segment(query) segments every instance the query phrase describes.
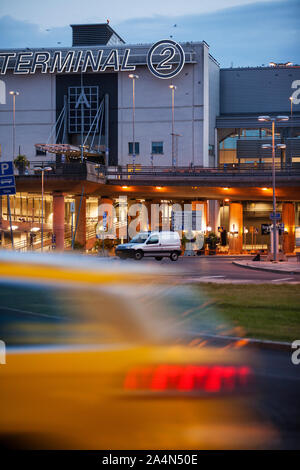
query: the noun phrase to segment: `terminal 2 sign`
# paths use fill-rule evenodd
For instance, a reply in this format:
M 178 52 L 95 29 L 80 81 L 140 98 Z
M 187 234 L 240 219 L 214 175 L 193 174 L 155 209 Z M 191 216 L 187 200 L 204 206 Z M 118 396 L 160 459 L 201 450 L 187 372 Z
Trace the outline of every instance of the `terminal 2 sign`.
M 99 49 L 94 56 L 94 51 L 90 50 L 70 50 L 63 54 L 63 51 L 52 51 L 4 52 L 0 53 L 0 74 L 6 74 L 8 69 L 13 66 L 13 74 L 35 74 L 38 70 L 42 73 L 69 73 L 86 72 L 88 68 L 94 72 L 105 72 L 108 68 L 117 71 L 134 71 L 137 65 L 129 64 L 130 60 L 131 49 L 127 48 L 124 50 L 112 49 L 104 56 L 104 49 Z M 185 60 L 185 55 L 182 46 L 174 41 L 169 40 L 162 40 L 152 45 L 147 54 L 146 61 L 149 71 L 158 78 L 165 79 L 169 79 L 175 76 L 182 70 Z

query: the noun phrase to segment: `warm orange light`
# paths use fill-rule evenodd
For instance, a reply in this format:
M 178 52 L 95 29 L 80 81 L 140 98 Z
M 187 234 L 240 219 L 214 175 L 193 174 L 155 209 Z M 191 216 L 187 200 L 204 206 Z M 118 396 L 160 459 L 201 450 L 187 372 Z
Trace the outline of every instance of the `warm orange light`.
M 129 187 L 127 186 L 122 186 L 122 189 L 127 189 Z
M 229 190 L 229 188 L 228 187 L 224 187 L 223 190 Z
M 156 186 L 157 187 L 155 188 L 159 190 L 163 188 L 159 186 Z
M 228 202 L 230 201 L 230 199 L 226 199 L 223 201 Z
M 267 191 L 269 189 L 265 187 L 264 187 L 260 189 L 264 190 L 262 191 Z

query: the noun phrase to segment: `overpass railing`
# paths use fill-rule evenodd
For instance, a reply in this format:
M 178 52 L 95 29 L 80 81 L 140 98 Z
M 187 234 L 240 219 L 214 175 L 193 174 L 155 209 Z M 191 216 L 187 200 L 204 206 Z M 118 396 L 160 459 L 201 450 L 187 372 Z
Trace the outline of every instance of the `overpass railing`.
M 199 177 L 216 178 L 243 176 L 255 177 L 272 175 L 272 167 L 270 166 L 259 167 L 253 166 L 247 166 L 247 167 L 240 165 L 241 166 L 219 167 L 208 168 L 198 167 L 139 167 L 134 169 L 125 167 L 109 167 L 106 171 L 106 176 L 107 180 L 141 180 L 155 177 L 165 179 L 171 179 Z M 287 167 L 276 166 L 276 176 L 300 176 L 300 166 L 298 167 L 293 166 Z
M 43 167 L 51 168 L 50 171 L 45 172 L 45 177 L 52 176 L 60 176 L 68 178 L 72 177 L 104 179 L 111 180 L 117 180 L 146 179 L 156 177 L 170 179 L 201 177 L 214 178 L 242 176 L 247 176 L 251 177 L 260 176 L 270 176 L 272 173 L 272 164 L 251 165 L 243 164 L 227 164 L 217 167 L 207 167 L 193 166 L 183 167 L 161 166 L 112 166 L 106 167 L 103 165 L 92 162 L 74 162 L 58 163 L 55 161 L 31 161 L 29 167 L 14 170 L 16 175 L 27 176 L 39 175 L 38 168 Z M 275 167 L 277 176 L 300 176 L 300 164 L 294 164 L 287 166 L 283 166 L 279 164 Z

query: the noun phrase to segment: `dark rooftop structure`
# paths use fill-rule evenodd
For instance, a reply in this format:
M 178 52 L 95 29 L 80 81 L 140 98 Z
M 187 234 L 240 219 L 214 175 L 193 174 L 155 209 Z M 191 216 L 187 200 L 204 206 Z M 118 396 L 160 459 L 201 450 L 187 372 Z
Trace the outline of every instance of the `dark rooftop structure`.
M 72 41 L 72 46 L 83 46 L 114 45 L 118 45 L 126 43 L 109 25 L 107 21 L 107 23 L 91 24 L 81 24 L 71 25 L 73 34 Z

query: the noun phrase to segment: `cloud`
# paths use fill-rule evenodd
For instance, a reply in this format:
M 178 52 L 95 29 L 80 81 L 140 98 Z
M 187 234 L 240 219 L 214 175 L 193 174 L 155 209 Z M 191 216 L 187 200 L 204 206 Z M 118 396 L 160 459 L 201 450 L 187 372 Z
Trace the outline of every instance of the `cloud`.
M 4 49 L 9 48 L 44 47 L 52 47 L 57 45 L 70 46 L 72 41 L 71 38 L 71 28 L 68 26 L 62 27 L 58 27 L 48 30 L 41 30 L 38 25 L 23 21 L 16 20 L 9 16 L 4 16 L 0 18 L 0 48 Z
M 271 5 L 267 2 L 225 9 L 217 12 L 207 14 L 188 16 L 172 19 L 160 16 L 136 20 L 132 19 L 120 23 L 117 27 L 119 34 L 129 42 L 153 42 L 159 39 L 172 36 L 176 41 L 198 41 L 205 40 L 210 46 L 210 53 L 224 66 L 230 66 L 232 62 L 236 66 L 260 65 L 271 60 L 282 62 L 288 60 L 300 63 L 299 48 L 300 29 L 298 20 L 300 15 L 300 0 L 282 0 Z
M 160 15 L 123 21 L 116 25 L 112 25 L 121 36 L 129 43 L 152 43 L 158 40 L 172 36 L 176 41 L 198 41 L 205 40 L 210 46 L 210 53 L 224 66 L 252 66 L 266 64 L 271 60 L 282 62 L 289 60 L 299 64 L 299 43 L 300 31 L 298 20 L 300 13 L 300 0 L 280 0 L 273 2 L 263 2 L 228 8 L 205 14 L 189 15 L 172 18 Z M 70 26 L 52 28 L 50 31 L 42 30 L 35 24 L 16 20 L 8 16 L 3 16 L 0 20 L 0 47 L 5 48 L 47 47 L 56 46 L 59 41 L 62 46 L 71 46 L 71 30 Z

